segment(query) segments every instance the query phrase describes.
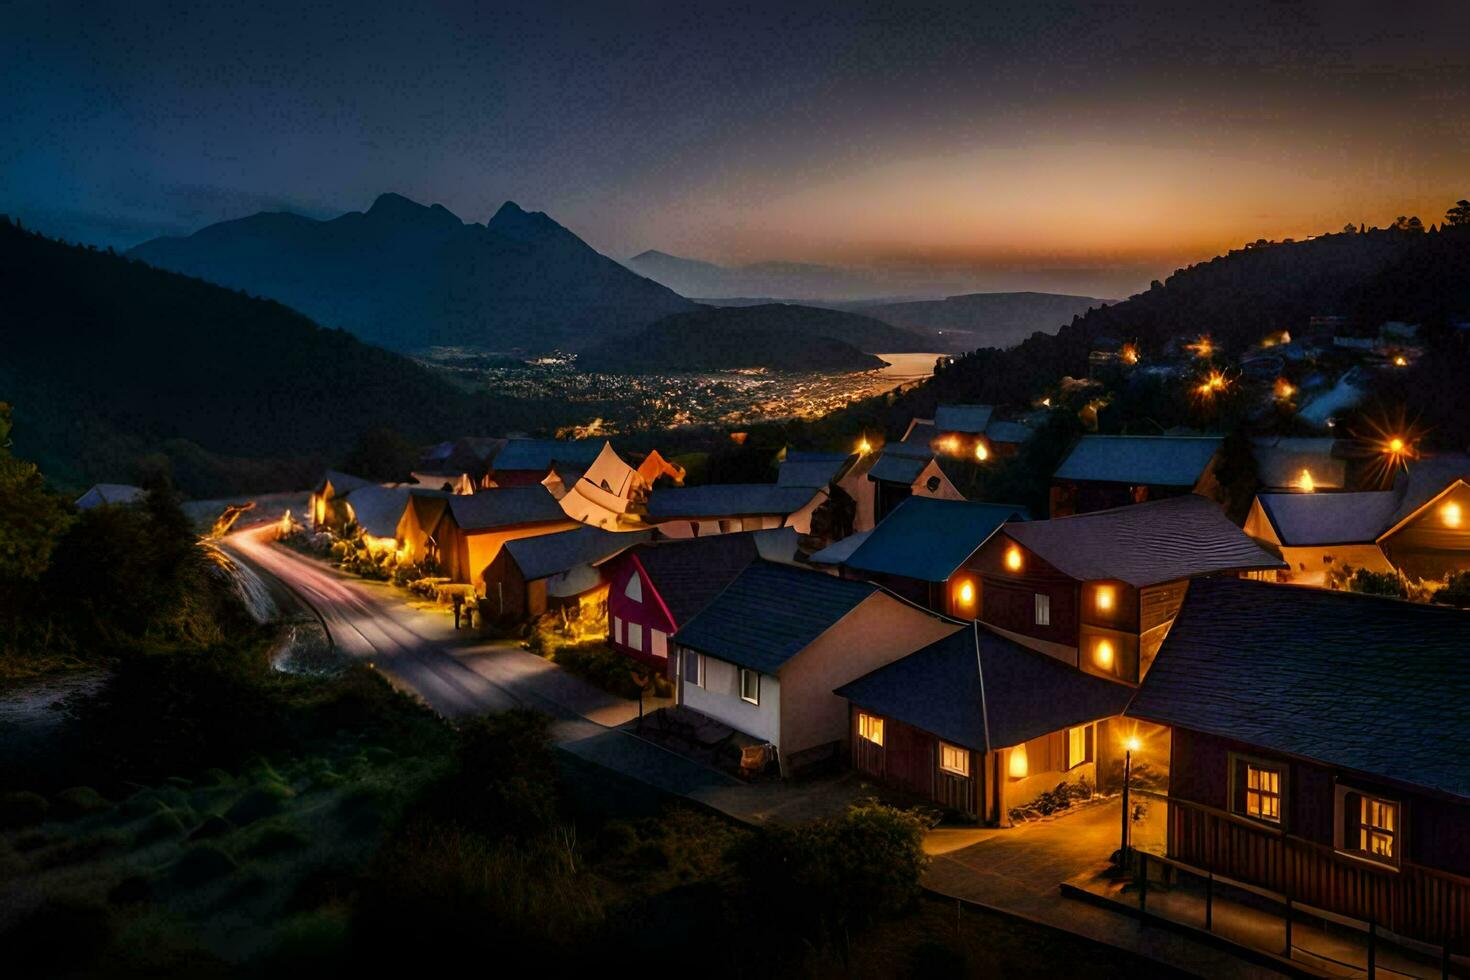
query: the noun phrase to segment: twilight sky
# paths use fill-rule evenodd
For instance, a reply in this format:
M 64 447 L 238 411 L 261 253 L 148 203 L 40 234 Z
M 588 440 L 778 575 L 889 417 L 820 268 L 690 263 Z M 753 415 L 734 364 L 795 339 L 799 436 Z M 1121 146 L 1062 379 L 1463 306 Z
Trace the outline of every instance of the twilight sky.
M 826 4 L 507 4 L 338 2 L 224 4 L 9 0 L 0 6 L 0 209 L 54 234 L 118 247 L 269 208 L 325 217 L 366 207 L 387 189 L 483 222 L 505 198 L 550 214 L 604 252 L 621 258 L 648 248 L 728 263 L 778 259 L 862 265 L 985 288 L 1052 288 L 1119 296 L 1176 267 L 1259 237 L 1299 236 L 1416 212 L 1429 224 L 1470 187 L 1470 3 L 1088 3 Z

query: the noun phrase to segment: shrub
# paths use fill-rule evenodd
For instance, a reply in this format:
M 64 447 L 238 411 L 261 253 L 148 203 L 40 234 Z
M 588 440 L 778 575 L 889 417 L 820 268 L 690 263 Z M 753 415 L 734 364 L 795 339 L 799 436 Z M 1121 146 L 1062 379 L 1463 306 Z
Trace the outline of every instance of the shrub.
M 603 641 L 594 640 L 557 647 L 551 656 L 553 662 L 601 688 L 621 697 L 632 699 L 638 698 L 642 691 L 658 693 L 660 677 L 651 668 L 615 651 Z M 542 635 L 539 631 L 532 637 L 532 643 Z M 672 691 L 666 680 L 662 686 Z

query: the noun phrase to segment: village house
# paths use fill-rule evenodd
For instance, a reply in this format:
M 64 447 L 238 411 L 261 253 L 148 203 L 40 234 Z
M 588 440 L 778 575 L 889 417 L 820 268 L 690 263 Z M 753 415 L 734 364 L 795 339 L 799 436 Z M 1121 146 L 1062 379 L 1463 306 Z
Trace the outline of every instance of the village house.
M 407 503 L 400 518 L 396 533 L 400 551 L 400 560 L 415 564 L 429 563 L 438 566 L 440 559 L 440 551 L 433 535 L 447 507 L 448 498 L 454 494 L 440 490 L 412 487 Z
M 1089 672 L 1135 685 L 1146 673 L 1193 579 L 1213 575 L 1252 574 L 1286 567 L 1235 526 L 1214 503 L 1202 497 L 1190 495 L 1050 520 L 1005 523 L 984 544 L 969 565 L 978 575 L 979 619 L 1007 637 Z
M 506 438 L 492 437 L 463 437 L 456 440 L 440 443 L 430 447 L 422 454 L 417 469 L 429 474 L 462 474 L 468 477 L 474 489 L 487 489 L 494 485 L 490 477 L 491 466 L 497 454 L 508 442 Z
M 78 510 L 88 510 L 101 506 L 123 506 L 140 503 L 146 498 L 147 492 L 140 487 L 120 484 L 101 483 L 93 485 L 74 501 Z
M 642 543 L 602 563 L 600 567 L 608 586 L 608 641 L 614 650 L 651 666 L 672 681 L 676 668 L 669 656 L 669 638 L 693 618 L 748 565 L 759 558 L 790 562 L 795 554 L 797 536 L 794 529 L 784 528 Z
M 1264 890 L 1275 900 L 1332 914 L 1387 932 L 1464 952 L 1470 937 L 1470 674 L 1470 613 L 1398 600 L 1214 578 L 1194 583 L 1156 662 L 1125 714 L 1170 728 L 1167 856 L 1214 878 Z
M 1391 490 L 1336 493 L 1262 493 L 1255 498 L 1244 526 L 1245 532 L 1280 554 L 1289 568 L 1274 577 L 1282 583 L 1326 585 L 1330 571 L 1347 567 L 1377 572 L 1401 571 L 1410 578 L 1436 580 L 1470 567 L 1470 460 L 1458 454 L 1414 461 L 1396 480 Z
M 343 498 L 347 522 L 356 524 L 369 551 L 376 554 L 387 553 L 397 554 L 400 550 L 399 527 L 412 495 L 409 487 L 370 484 L 353 490 Z
M 600 451 L 590 465 L 582 467 L 557 461 L 542 482 L 559 501 L 564 511 L 569 517 L 582 523 L 610 530 L 643 524 L 640 514 L 647 500 L 649 485 L 641 475 L 618 456 L 610 442 L 604 442 Z
M 1060 517 L 1192 493 L 1218 500 L 1220 491 L 1215 472 L 1223 439 L 1215 436 L 1158 436 L 1088 435 L 1080 438 L 1053 474 L 1050 498 L 1050 517 Z
M 1258 486 L 1267 491 L 1305 491 L 1344 490 L 1348 481 L 1348 459 L 1339 455 L 1339 441 L 1333 438 L 1269 436 L 1252 440 L 1252 452 L 1256 462 Z
M 615 532 L 592 526 L 581 526 L 557 532 L 508 540 L 484 572 L 485 593 L 489 599 L 488 615 L 500 621 L 517 622 L 539 617 L 549 610 L 568 609 L 567 618 L 583 621 L 601 621 L 600 607 L 606 600 L 607 586 L 597 565 L 651 538 L 652 530 Z
M 469 496 L 451 495 L 430 534 L 437 545 L 441 573 L 456 582 L 471 583 L 480 594 L 485 594 L 484 572 L 498 556 L 505 543 L 513 539 L 553 533 L 579 526 L 567 516 L 556 500 L 542 485 L 493 488 Z
M 760 560 L 749 564 L 719 595 L 676 633 L 677 667 L 676 692 L 679 704 L 771 748 L 785 776 L 809 763 L 846 755 L 849 724 L 848 702 L 832 692 L 842 685 L 965 627 L 912 605 L 871 584 L 847 580 L 818 572 Z
M 1002 419 L 997 417 L 993 406 L 976 404 L 941 404 L 936 408 L 933 426 L 932 446 L 942 453 L 961 458 L 974 458 L 982 462 L 993 457 L 1013 455 L 1032 434 L 1032 430 L 1023 422 Z
M 963 501 L 963 496 L 940 465 L 938 457 L 931 443 L 938 437 L 932 420 L 913 419 L 902 441 L 886 443 L 877 454 L 867 472 L 867 478 L 873 485 L 873 523 L 880 522 L 902 501 L 912 496 L 921 496 Z
M 346 497 L 353 491 L 362 487 L 377 486 L 372 481 L 333 470 L 328 470 L 321 481 L 313 489 L 309 502 L 312 525 L 315 530 L 326 530 L 339 531 L 350 518 L 346 509 Z
M 912 794 L 974 820 L 1009 827 L 1011 809 L 1023 807 L 1065 782 L 1095 789 L 1111 755 L 1111 720 L 1120 714 L 1135 690 L 1130 686 L 1094 676 L 1000 636 L 976 622 L 917 651 L 838 688 L 835 693 L 849 701 L 852 766 L 864 776 Z
M 476 491 L 477 487 L 475 482 L 467 472 L 461 471 L 432 472 L 417 470 L 410 473 L 410 480 L 420 488 L 460 494 L 470 494 Z
M 981 546 L 1007 521 L 1028 519 L 1026 509 L 1010 505 L 988 504 L 913 496 L 901 503 L 871 532 L 850 537 L 810 557 L 813 564 L 837 564 L 848 577 L 868 579 L 925 608 L 960 619 L 974 619 L 979 616 L 980 577 L 973 563 Z
M 551 473 L 554 464 L 561 463 L 584 468 L 591 466 L 607 444 L 596 440 L 569 440 L 512 438 L 495 454 L 490 469 L 490 479 L 499 487 L 523 486 L 540 483 Z
M 657 526 L 661 534 L 674 538 L 681 538 L 792 526 L 801 534 L 810 533 L 811 514 L 829 497 L 825 487 L 782 486 L 778 484 L 712 484 L 694 487 L 659 488 L 649 494 L 646 519 Z

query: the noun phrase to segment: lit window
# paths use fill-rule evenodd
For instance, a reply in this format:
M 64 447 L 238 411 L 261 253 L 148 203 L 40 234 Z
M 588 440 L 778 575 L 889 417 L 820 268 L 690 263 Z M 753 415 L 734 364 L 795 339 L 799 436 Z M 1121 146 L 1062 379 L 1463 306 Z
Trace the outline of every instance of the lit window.
M 966 749 L 943 742 L 939 742 L 940 754 L 940 769 L 945 772 L 962 777 L 968 777 L 970 760 L 969 753 Z
M 636 571 L 629 579 L 624 591 L 624 595 L 633 601 L 641 603 L 643 598 L 641 578 Z
M 1020 549 L 1016 546 L 1012 545 L 1007 550 L 1005 554 L 1005 564 L 1008 569 L 1012 571 L 1019 571 L 1022 566 L 1022 557 Z
M 628 622 L 627 627 L 627 646 L 642 653 L 643 649 L 643 628 L 641 624 L 632 622 Z
M 1087 726 L 1080 726 L 1067 729 L 1067 755 L 1066 768 L 1070 769 L 1088 761 L 1088 733 Z
M 958 590 L 958 596 L 959 602 L 963 605 L 968 606 L 972 604 L 975 596 L 975 592 L 973 583 L 969 581 L 964 581 L 960 586 Z
M 613 616 L 613 638 L 616 643 L 624 643 L 623 620 L 619 617 Z
M 1026 746 L 1023 742 L 1010 749 L 1007 767 L 1008 775 L 1014 779 L 1024 778 L 1028 775 L 1029 767 Z
M 1035 625 L 1050 626 L 1050 599 L 1049 595 L 1037 593 L 1034 597 L 1034 613 Z
M 1459 527 L 1462 521 L 1462 510 L 1459 504 L 1454 502 L 1450 502 L 1443 505 L 1441 511 L 1443 520 L 1446 526 L 1453 527 Z
M 695 651 L 686 649 L 683 653 L 684 679 L 687 684 L 699 687 L 703 687 L 702 655 Z
M 1113 609 L 1115 601 L 1115 591 L 1113 587 L 1109 586 L 1098 586 L 1095 595 L 1095 601 L 1097 610 L 1104 613 L 1109 612 Z
M 1281 771 L 1246 763 L 1245 812 L 1247 816 L 1278 823 L 1281 821 Z
M 1359 832 L 1357 846 L 1362 852 L 1373 857 L 1388 860 L 1396 860 L 1396 839 L 1398 824 L 1398 803 L 1359 794 Z
M 883 746 L 883 719 L 869 714 L 860 712 L 858 716 L 858 733 L 861 738 L 878 746 Z
M 667 633 L 661 630 L 650 628 L 651 652 L 654 656 L 667 659 Z
M 1110 671 L 1113 667 L 1115 651 L 1111 641 L 1100 637 L 1096 642 L 1094 648 L 1094 662 L 1099 668 Z
M 740 674 L 740 693 L 741 699 L 751 704 L 759 705 L 759 674 L 755 671 L 741 667 Z

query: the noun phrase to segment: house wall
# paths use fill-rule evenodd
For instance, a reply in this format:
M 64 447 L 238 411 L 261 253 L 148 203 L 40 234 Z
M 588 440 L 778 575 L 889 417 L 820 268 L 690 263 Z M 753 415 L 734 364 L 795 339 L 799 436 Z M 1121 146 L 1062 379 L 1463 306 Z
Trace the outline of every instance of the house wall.
M 1413 578 L 1440 579 L 1451 573 L 1470 568 L 1470 487 L 1458 482 L 1453 488 L 1422 511 L 1407 524 L 1384 539 L 1381 544 L 1388 561 Z M 1460 515 L 1458 525 L 1452 525 L 1445 520 L 1445 508 L 1448 504 L 1457 507 Z
M 426 498 L 434 503 L 426 506 L 424 502 L 411 497 L 397 528 L 397 536 L 402 545 L 405 560 L 414 563 L 421 563 L 429 557 L 431 552 L 430 543 L 431 527 L 426 527 L 420 516 L 424 514 L 431 514 L 434 524 L 441 517 L 445 506 L 443 500 L 436 498 Z
M 879 592 L 865 600 L 785 664 L 780 671 L 783 696 L 781 719 L 781 744 L 783 759 L 830 744 L 839 744 L 845 739 L 848 721 L 847 701 L 833 693 L 834 689 L 963 628 Z
M 958 490 L 944 473 L 936 459 L 930 461 L 921 472 L 912 485 L 912 495 L 951 500 L 965 500 L 963 494 Z M 937 477 L 939 482 L 933 490 L 929 489 L 929 481 Z
M 502 548 L 496 557 L 485 570 L 483 577 L 490 616 L 498 620 L 519 622 L 531 615 L 528 584 L 520 569 L 511 557 L 510 553 Z M 542 592 L 542 611 L 544 611 L 544 586 Z
M 1000 532 L 994 535 L 979 549 L 972 564 L 978 571 L 981 579 L 979 619 L 1013 634 L 1076 650 L 1078 644 L 1080 584 Z M 1050 601 L 1050 625 L 1037 625 L 1035 621 L 1035 597 L 1038 593 L 1048 596 Z M 1018 572 L 1005 567 L 1004 556 L 1012 544 L 1021 549 L 1024 563 Z M 1053 656 L 1053 649 L 1037 647 Z
M 1043 794 L 1054 790 L 1062 783 L 1075 784 L 1085 779 L 1096 789 L 1097 775 L 1096 725 L 1085 725 L 1088 745 L 1087 760 L 1070 768 L 1066 766 L 1068 729 L 1062 729 L 1024 742 L 1026 761 L 1026 775 L 1019 777 L 1012 774 L 1012 766 L 1020 751 L 1019 747 L 1011 747 L 1005 755 L 1002 770 L 1004 802 L 1007 809 L 1024 807 L 1034 802 Z
M 785 753 L 781 738 L 783 683 L 777 676 L 763 674 L 760 678 L 759 704 L 754 706 L 740 697 L 739 668 L 735 665 L 710 656 L 702 656 L 704 669 L 701 685 L 690 684 L 683 675 L 682 664 L 675 664 L 678 671 L 677 695 L 679 703 L 748 735 L 776 745 L 785 772 Z
M 506 527 L 488 531 L 465 533 L 453 520 L 448 509 L 434 529 L 434 536 L 440 546 L 442 567 L 441 572 L 453 581 L 472 583 L 479 594 L 485 594 L 484 572 L 496 558 L 506 541 L 557 532 L 578 526 L 575 522 L 568 520 Z
M 869 466 L 854 465 L 837 485 L 852 498 L 856 504 L 853 529 L 855 533 L 871 530 L 876 524 L 875 507 L 876 489 L 874 483 L 866 477 Z
M 675 676 L 675 664 L 667 657 L 658 657 L 652 653 L 652 630 L 658 630 L 670 637 L 679 627 L 657 595 L 656 586 L 634 554 L 628 553 L 618 557 L 604 567 L 608 582 L 608 618 L 609 644 L 619 652 L 660 669 L 671 679 Z M 642 629 L 642 642 L 640 649 L 634 649 L 625 640 L 628 623 L 637 623 Z M 641 577 L 642 601 L 631 599 L 626 593 L 629 580 L 635 573 Z M 673 645 L 670 640 L 665 647 L 671 651 Z
M 985 798 L 986 754 L 965 748 L 969 762 L 969 776 L 964 777 L 939 769 L 939 738 L 929 732 L 876 712 L 867 712 L 855 705 L 850 709 L 851 721 L 849 732 L 854 769 L 875 781 L 932 802 L 972 818 L 980 818 Z M 883 719 L 883 745 L 877 746 L 858 735 L 858 716 L 864 713 Z

